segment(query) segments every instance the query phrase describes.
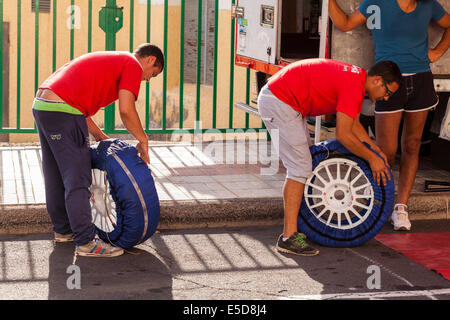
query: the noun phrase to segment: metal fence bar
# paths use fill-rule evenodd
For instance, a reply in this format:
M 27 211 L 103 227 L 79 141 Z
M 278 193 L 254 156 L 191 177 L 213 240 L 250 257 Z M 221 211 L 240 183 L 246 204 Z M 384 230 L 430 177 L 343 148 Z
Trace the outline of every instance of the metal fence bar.
M 201 86 L 201 43 L 202 39 L 201 35 L 202 27 L 202 0 L 198 0 L 198 18 L 197 41 L 197 65 L 196 94 L 196 127 L 198 130 L 200 123 L 200 107 L 201 99 L 200 95 L 201 91 L 200 92 Z
M 180 37 L 180 82 L 179 103 L 179 129 L 183 129 L 184 111 L 184 46 L 185 24 L 185 1 L 183 0 L 181 2 L 181 21 L 180 26 L 181 24 Z
M 17 9 L 17 88 L 16 111 L 16 118 L 17 116 L 16 125 L 16 129 L 19 130 L 20 128 L 21 116 L 20 112 L 21 106 L 21 19 L 21 0 L 18 0 Z
M 167 68 L 165 67 L 163 71 L 163 100 L 162 125 L 162 129 L 165 130 L 167 125 L 167 118 L 166 120 L 167 114 L 167 107 L 166 109 L 167 101 Z M 168 27 L 168 0 L 164 0 L 164 35 L 163 46 L 165 63 L 167 64 L 168 60 L 167 61 L 168 54 L 167 56 Z
M 53 38 L 52 57 L 52 70 L 53 72 L 56 71 L 56 64 L 57 44 L 57 0 L 53 0 L 53 18 L 52 22 L 53 26 L 52 25 L 53 33 Z
M 39 0 L 35 0 L 35 93 L 37 92 L 39 84 Z
M 116 51 L 116 34 L 118 30 L 109 27 L 112 26 L 108 24 L 114 21 L 111 19 L 118 16 L 113 16 L 110 10 L 119 9 L 117 6 L 117 0 L 106 0 L 106 4 L 101 9 L 100 13 L 105 9 L 104 18 L 105 20 L 100 19 L 99 24 L 105 33 L 105 50 L 110 51 Z M 116 123 L 115 120 L 116 103 L 114 102 L 108 106 L 104 108 L 104 129 L 105 133 L 114 133 Z
M 41 0 L 35 0 L 35 89 L 34 93 L 37 93 L 39 85 L 39 15 L 40 11 L 39 2 Z M 34 132 L 37 132 L 37 129 L 35 121 L 34 124 Z
M 180 129 L 176 128 L 169 129 L 169 128 L 164 130 L 162 129 L 151 129 L 150 131 L 146 131 L 146 133 L 153 134 L 178 134 L 180 133 Z M 199 129 L 201 128 L 185 128 L 187 129 L 182 129 L 182 133 L 196 133 L 194 134 L 201 133 L 211 133 L 211 129 L 205 128 Z M 231 128 L 233 129 L 225 128 L 218 128 L 214 130 L 214 131 L 218 133 L 230 133 L 236 130 L 237 131 L 243 131 L 247 129 L 245 128 Z M 129 134 L 129 132 L 125 129 L 117 129 L 112 133 L 117 134 Z M 268 130 L 261 128 L 254 128 L 255 132 L 265 132 Z
M 251 69 L 247 68 L 246 73 L 246 104 L 249 105 L 250 103 L 249 99 L 250 97 L 250 70 Z M 247 111 L 245 114 L 245 128 L 248 129 L 249 127 L 249 114 Z
M 132 52 L 134 51 L 134 0 L 130 0 L 130 28 L 129 51 Z
M 149 112 L 150 114 L 150 107 L 149 102 L 150 104 L 150 89 L 149 84 L 150 83 L 146 82 L 146 93 L 145 114 L 145 130 L 149 132 L 149 127 L 150 117 Z M 147 23 L 147 32 L 146 39 L 147 43 L 150 43 L 151 27 L 151 0 L 147 0 L 147 19 L 146 17 Z
M 3 57 L 4 45 L 3 47 L 4 41 L 3 43 L 4 38 L 4 34 L 3 22 L 4 24 L 3 17 L 3 0 L 0 0 L 0 25 L 1 29 L 0 36 L 0 44 L 1 48 L 0 55 L 0 70 L 2 70 L 0 77 L 0 89 L 1 87 L 0 94 L 0 128 L 3 128 Z
M 75 27 L 74 23 L 75 19 L 74 13 L 75 15 L 75 5 L 74 0 L 71 0 L 71 15 L 70 20 L 71 18 L 70 31 L 70 60 L 73 60 L 74 58 L 74 33 Z
M 233 111 L 234 89 L 234 64 L 235 36 L 235 19 L 233 16 L 231 24 L 231 37 L 230 48 L 231 46 L 230 55 L 230 83 L 229 104 L 229 128 L 233 128 Z M 234 5 L 236 0 L 232 0 L 232 5 Z
M 218 31 L 219 9 L 219 1 L 215 0 L 215 19 L 214 40 L 214 71 L 213 80 L 213 107 L 212 118 L 213 116 L 212 123 L 212 128 L 216 128 L 217 108 L 217 81 L 218 51 Z
M 31 128 L 22 128 L 18 130 L 19 129 L 13 128 L 2 128 L 0 132 L 1 133 L 37 133 L 37 129 Z
M 92 0 L 89 0 L 88 5 L 88 53 L 92 52 Z

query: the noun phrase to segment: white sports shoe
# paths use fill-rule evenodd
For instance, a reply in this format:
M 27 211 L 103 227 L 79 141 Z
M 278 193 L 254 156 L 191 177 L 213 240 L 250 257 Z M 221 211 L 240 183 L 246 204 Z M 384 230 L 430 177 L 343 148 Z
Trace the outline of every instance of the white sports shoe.
M 407 206 L 403 204 L 396 204 L 394 208 L 394 210 L 391 217 L 391 223 L 393 224 L 395 232 L 396 231 L 410 231 L 411 227 L 411 223 L 408 217 Z

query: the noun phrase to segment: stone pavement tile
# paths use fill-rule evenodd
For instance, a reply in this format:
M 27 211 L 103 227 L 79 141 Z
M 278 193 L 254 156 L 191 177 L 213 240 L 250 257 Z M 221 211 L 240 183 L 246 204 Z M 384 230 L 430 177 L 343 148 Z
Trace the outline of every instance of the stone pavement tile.
M 35 199 L 32 185 L 31 180 L 19 179 L 18 179 L 14 182 L 16 182 L 16 189 L 15 191 L 17 195 L 19 203 L 29 204 L 31 203 L 35 203 Z
M 158 197 L 160 201 L 168 201 L 173 200 L 173 199 L 163 186 L 157 181 L 155 181 L 155 187 L 157 191 Z
M 163 178 L 167 176 L 167 175 L 163 173 L 158 169 L 154 168 L 156 167 L 151 167 L 151 166 L 150 164 L 150 169 L 155 180 L 156 179 Z
M 213 158 L 208 155 L 207 155 L 200 150 L 200 149 L 194 146 L 186 146 L 185 148 L 192 153 L 192 155 L 202 163 L 202 165 L 204 165 L 208 166 L 216 164 L 216 163 Z
M 154 174 L 155 175 L 160 177 L 163 176 L 167 176 L 171 175 L 171 172 L 164 164 L 160 163 L 151 163 L 150 165 L 150 169 Z
M 187 186 L 188 189 L 193 198 L 197 200 L 213 200 L 228 199 L 232 199 L 237 198 L 235 194 L 227 190 L 215 190 L 211 191 L 197 190 L 194 188 L 192 189 Z
M 202 168 L 196 167 L 178 167 L 174 168 L 169 168 L 170 174 L 167 175 L 174 176 L 197 176 L 206 175 Z
M 247 182 L 251 181 L 258 182 L 260 181 L 255 174 L 242 174 L 238 175 L 234 174 L 229 174 L 227 175 L 220 175 L 212 176 L 213 179 L 217 181 L 222 183 L 227 182 Z
M 247 197 L 281 197 L 282 188 L 285 179 L 286 171 L 281 162 L 274 174 L 264 174 L 263 169 L 267 169 L 266 173 L 272 169 L 270 160 L 262 164 L 261 157 L 257 157 L 258 164 L 243 163 L 226 164 L 226 157 L 215 157 L 210 154 L 211 150 L 191 145 L 156 145 L 150 147 L 149 151 L 151 160 L 150 168 L 153 174 L 158 192 L 161 200 L 184 200 L 232 198 Z M 12 204 L 45 203 L 45 194 L 41 160 L 41 150 L 39 146 L 22 146 L 20 147 L 0 147 L 0 204 Z M 421 162 L 414 187 L 413 193 L 424 193 L 424 180 L 448 180 L 450 176 L 448 171 L 434 169 L 425 162 Z M 249 143 L 250 150 L 246 150 L 246 161 L 250 162 L 249 157 L 257 146 Z M 393 170 L 396 184 L 398 180 L 398 167 Z M 228 159 L 237 162 L 237 153 L 233 152 L 236 157 Z
M 196 199 L 227 199 L 235 197 L 234 193 L 231 192 L 219 183 L 215 182 L 209 182 L 205 183 L 182 183 L 178 185 L 181 187 L 192 195 Z
M 189 195 L 185 188 L 181 188 L 179 187 L 175 184 L 168 181 L 164 181 L 166 182 L 158 183 L 160 182 L 155 182 L 155 186 L 157 190 L 160 200 L 191 200 L 194 198 L 193 197 Z
M 282 191 L 280 188 L 279 190 L 275 189 L 253 189 L 255 190 L 249 189 L 245 190 L 241 189 L 235 191 L 236 196 L 240 198 L 270 198 L 275 197 L 277 198 L 282 197 Z
M 0 181 L 1 187 L 1 192 L 0 197 L 1 195 L 1 203 L 4 204 L 14 204 L 18 203 L 18 200 L 16 188 L 16 183 L 15 179 L 3 179 Z
M 267 179 L 266 184 L 270 185 L 268 186 L 275 189 L 282 189 L 284 185 L 284 179 L 282 180 L 268 180 Z
M 263 174 L 258 175 L 258 178 L 265 181 L 284 181 L 286 177 L 286 172 L 281 172 L 279 173 L 267 175 L 263 175 Z
M 263 181 L 244 181 L 246 182 L 240 181 L 236 181 L 232 182 L 222 182 L 221 184 L 226 188 L 230 190 L 252 190 L 269 189 L 271 188 L 269 184 L 268 184 Z
M 174 183 L 212 183 L 216 181 L 210 176 L 171 176 L 167 177 L 167 179 Z
M 176 147 L 171 147 L 170 150 L 176 156 L 187 166 L 202 166 L 203 164 L 196 156 L 183 146 L 174 146 Z
M 230 166 L 226 167 L 219 167 L 221 168 L 213 167 L 205 168 L 201 171 L 206 175 L 234 175 L 253 174 L 258 174 L 260 173 L 260 169 L 256 167 L 245 168 L 241 167 L 235 167 Z

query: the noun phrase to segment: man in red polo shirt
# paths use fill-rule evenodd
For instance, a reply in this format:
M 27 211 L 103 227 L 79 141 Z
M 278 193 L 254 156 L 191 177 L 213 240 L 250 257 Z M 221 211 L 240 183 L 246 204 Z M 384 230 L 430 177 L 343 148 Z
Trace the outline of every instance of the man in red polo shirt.
M 307 256 L 316 255 L 320 252 L 306 243 L 306 236 L 297 232 L 297 220 L 305 183 L 312 170 L 312 163 L 309 147 L 311 143 L 305 119 L 308 116 L 317 116 L 336 113 L 336 138 L 351 152 L 369 162 L 375 182 L 386 184 L 386 179 L 390 179 L 387 167 L 387 159 L 378 146 L 372 141 L 359 121 L 359 116 L 366 93 L 372 101 L 387 99 L 398 90 L 402 77 L 398 66 L 390 61 L 383 61 L 376 64 L 367 72 L 363 69 L 346 63 L 328 59 L 307 59 L 290 64 L 271 77 L 261 91 L 258 98 L 259 111 L 268 131 L 279 130 L 279 145 L 275 146 L 283 163 L 287 170 L 287 175 L 283 189 L 284 209 L 284 230 L 277 243 L 277 251 Z M 380 159 L 361 142 L 366 142 L 385 159 Z
M 91 161 L 89 147 L 89 132 L 98 141 L 108 138 L 91 118 L 101 108 L 106 107 L 118 99 L 120 116 L 127 130 L 139 141 L 136 147 L 142 159 L 149 164 L 148 147 L 148 139 L 140 121 L 135 105 L 142 81 L 147 81 L 161 73 L 164 66 L 164 55 L 158 47 L 150 44 L 141 44 L 134 53 L 124 52 L 97 52 L 86 54 L 65 64 L 40 85 L 33 106 L 33 113 L 38 129 L 42 152 L 42 162 L 45 185 L 47 210 L 52 221 L 57 242 L 74 241 L 77 246 L 76 251 L 77 255 L 111 257 L 124 253 L 121 248 L 113 247 L 96 238 L 96 232 L 92 219 L 90 203 L 91 169 Z

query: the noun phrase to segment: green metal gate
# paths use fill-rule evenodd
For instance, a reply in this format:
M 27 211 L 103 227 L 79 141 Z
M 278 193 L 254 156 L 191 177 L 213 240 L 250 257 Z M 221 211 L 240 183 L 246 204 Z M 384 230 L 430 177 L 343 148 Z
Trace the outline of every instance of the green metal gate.
M 190 133 L 205 132 L 210 129 L 216 129 L 221 132 L 250 129 L 250 116 L 240 111 L 235 114 L 233 108 L 235 101 L 235 67 L 234 62 L 235 40 L 235 23 L 230 14 L 231 26 L 228 31 L 230 40 L 230 61 L 218 61 L 219 15 L 219 0 L 208 0 L 214 2 L 214 37 L 212 94 L 211 111 L 211 125 L 207 128 L 200 128 L 202 104 L 201 99 L 202 28 L 204 28 L 203 11 L 204 0 L 197 0 L 198 19 L 197 24 L 196 69 L 191 71 L 196 73 L 195 96 L 191 97 L 195 102 L 195 125 L 187 128 L 184 121 L 184 99 L 185 91 L 184 75 L 187 70 L 184 62 L 185 40 L 186 3 L 192 4 L 191 0 L 179 0 L 181 13 L 179 19 L 180 30 L 179 93 L 179 118 L 177 127 L 168 127 L 166 119 L 167 113 L 167 70 L 173 62 L 167 54 L 168 46 L 168 23 L 172 18 L 169 14 L 169 0 L 161 0 L 157 1 L 163 6 L 164 22 L 160 32 L 164 32 L 162 48 L 166 61 L 166 67 L 162 75 L 162 111 L 161 124 L 159 128 L 150 127 L 150 83 L 145 83 L 145 116 L 142 120 L 146 133 L 172 133 L 181 131 Z M 33 22 L 23 17 L 25 10 L 29 10 L 30 2 L 34 5 L 34 55 L 26 58 L 34 60 L 34 70 L 26 70 L 27 76 L 34 77 L 34 93 L 44 79 L 39 76 L 43 56 L 51 57 L 52 73 L 57 69 L 57 57 L 62 53 L 58 48 L 57 32 L 67 21 L 61 18 L 59 14 L 63 1 L 66 5 L 69 0 L 53 0 L 45 2 L 51 22 L 51 48 L 41 48 L 40 43 L 40 22 L 44 0 L 0 0 L 0 24 L 2 28 L 0 34 L 0 66 L 3 71 L 4 33 L 3 26 L 6 10 L 15 19 L 9 19 L 10 24 L 15 26 L 16 34 L 9 40 L 15 45 L 17 59 L 11 62 L 10 68 L 17 72 L 16 83 L 15 101 L 9 101 L 9 106 L 15 106 L 16 121 L 11 121 L 7 127 L 3 127 L 3 99 L 4 90 L 3 76 L 0 79 L 0 133 L 37 133 L 34 126 L 24 127 L 21 124 L 24 113 L 28 116 L 28 109 L 31 118 L 31 105 L 23 103 L 24 58 L 24 28 Z M 69 14 L 72 25 L 68 49 L 70 60 L 75 58 L 75 39 L 77 31 L 74 26 L 76 13 L 75 5 L 82 6 L 87 15 L 83 17 L 88 29 L 84 54 L 93 51 L 92 34 L 100 28 L 104 31 L 105 43 L 105 50 L 116 50 L 116 34 L 126 24 L 129 29 L 129 51 L 133 51 L 137 44 L 135 40 L 136 20 L 136 8 L 138 1 L 141 8 L 146 1 L 146 42 L 151 42 L 151 20 L 152 0 L 122 0 L 119 7 L 117 0 L 70 0 L 71 10 Z M 104 109 L 104 132 L 108 134 L 128 133 L 125 129 L 116 128 L 115 104 Z M 218 127 L 218 90 L 226 90 L 229 97 L 227 126 Z M 218 88 L 218 66 L 219 62 L 222 66 L 229 63 L 229 88 Z M 250 83 L 251 73 L 248 68 L 245 72 L 245 97 L 238 97 L 248 104 L 250 99 Z M 237 116 L 245 118 L 238 120 L 245 125 L 238 128 L 233 127 Z M 260 120 L 255 120 L 259 124 L 252 129 L 265 131 Z M 96 14 L 98 18 L 98 25 L 94 24 Z M 230 7 L 236 0 L 230 0 Z

